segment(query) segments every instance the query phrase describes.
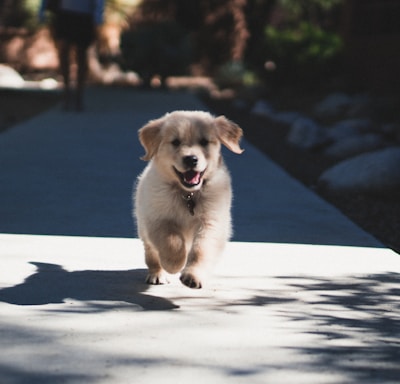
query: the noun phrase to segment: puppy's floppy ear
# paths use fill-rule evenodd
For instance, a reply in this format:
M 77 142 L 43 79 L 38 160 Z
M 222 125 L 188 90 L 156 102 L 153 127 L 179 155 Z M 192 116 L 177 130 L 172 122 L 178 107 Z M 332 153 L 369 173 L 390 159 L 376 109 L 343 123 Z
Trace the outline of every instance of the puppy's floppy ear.
M 148 123 L 139 130 L 139 138 L 140 142 L 146 151 L 145 155 L 140 159 L 147 161 L 151 160 L 156 153 L 160 144 L 161 140 L 161 134 L 160 136 L 161 127 L 165 119 L 161 118 L 156 120 L 153 120 Z
M 235 153 L 240 154 L 245 150 L 241 149 L 239 144 L 240 140 L 243 135 L 243 131 L 238 125 L 233 122 L 229 120 L 224 116 L 220 116 L 215 119 L 215 124 L 217 129 L 217 133 L 221 143 L 225 145 L 228 149 Z

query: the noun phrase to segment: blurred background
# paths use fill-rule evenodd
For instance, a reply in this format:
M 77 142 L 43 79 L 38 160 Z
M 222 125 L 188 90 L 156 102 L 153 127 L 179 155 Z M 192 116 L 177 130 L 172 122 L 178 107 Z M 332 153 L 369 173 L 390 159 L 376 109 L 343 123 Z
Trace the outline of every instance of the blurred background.
M 392 0 L 144 0 L 106 0 L 105 24 L 100 28 L 98 41 L 90 52 L 90 68 L 92 81 L 103 83 L 161 84 L 170 76 L 183 76 L 210 77 L 222 88 L 246 86 L 274 89 L 290 85 L 305 85 L 309 88 L 325 86 L 340 88 L 395 90 L 399 87 L 400 2 Z M 27 79 L 45 78 L 57 75 L 58 60 L 48 27 L 38 22 L 39 0 L 0 0 L 0 62 L 9 65 Z

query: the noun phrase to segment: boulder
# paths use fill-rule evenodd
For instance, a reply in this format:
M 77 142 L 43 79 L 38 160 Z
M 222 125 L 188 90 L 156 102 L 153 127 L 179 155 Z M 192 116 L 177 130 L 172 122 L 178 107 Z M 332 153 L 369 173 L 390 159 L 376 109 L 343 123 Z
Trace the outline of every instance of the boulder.
M 282 112 L 278 112 L 271 116 L 271 119 L 275 122 L 280 124 L 289 125 L 289 126 L 293 124 L 296 120 L 302 117 L 303 117 L 299 112 L 293 111 L 286 111 Z
M 270 118 L 275 114 L 275 111 L 271 104 L 264 100 L 258 100 L 254 105 L 250 112 L 252 115 Z
M 337 93 L 333 93 L 329 95 L 324 99 L 320 102 L 315 105 L 314 110 L 315 115 L 320 118 L 331 118 L 339 116 L 344 114 L 349 107 L 351 105 L 352 101 L 351 97 L 344 93 L 338 92 Z
M 342 125 L 339 123 L 327 128 L 326 133 L 327 137 L 328 137 L 334 142 L 349 138 L 349 137 L 361 135 L 358 129 L 354 127 Z
M 382 133 L 396 141 L 400 142 L 400 124 L 398 123 L 389 123 L 382 125 L 381 129 Z
M 325 130 L 320 126 L 313 120 L 305 117 L 302 117 L 297 119 L 292 125 L 289 131 L 287 138 L 288 143 L 296 147 L 307 150 L 312 150 L 320 147 L 328 143 L 328 141 Z
M 337 140 L 360 134 L 361 133 L 367 133 L 375 131 L 375 126 L 371 120 L 367 118 L 358 118 L 356 119 L 350 119 L 342 120 L 329 127 L 327 134 L 332 140 Z
M 368 133 L 370 134 L 353 135 L 342 139 L 337 141 L 324 150 L 324 154 L 328 156 L 333 157 L 340 159 L 343 159 L 355 156 L 363 153 L 378 150 L 388 145 L 386 141 L 380 134 Z
M 400 198 L 400 147 L 391 147 L 385 149 L 365 154 L 362 154 L 350 159 L 341 162 L 325 171 L 319 178 L 318 185 L 321 189 L 331 193 L 349 193 L 351 194 L 358 193 L 374 195 L 382 197 Z
M 302 117 L 301 113 L 294 111 L 284 111 L 280 112 L 276 111 L 270 103 L 264 100 L 258 100 L 254 105 L 250 112 L 253 115 L 262 117 L 266 118 L 272 122 L 290 126 L 298 119 Z
M 346 112 L 347 117 L 352 118 L 370 116 L 374 108 L 373 107 L 374 103 L 372 98 L 369 95 L 365 94 L 359 94 L 352 97 L 352 102 L 351 104 L 348 108 Z

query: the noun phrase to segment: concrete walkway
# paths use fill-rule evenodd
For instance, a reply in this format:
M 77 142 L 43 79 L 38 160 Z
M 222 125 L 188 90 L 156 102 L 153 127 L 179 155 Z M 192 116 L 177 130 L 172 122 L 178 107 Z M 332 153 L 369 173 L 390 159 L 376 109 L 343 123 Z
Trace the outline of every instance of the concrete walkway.
M 140 241 L 136 239 L 131 213 L 131 192 L 135 177 L 145 165 L 139 158 L 143 152 L 137 140 L 137 129 L 149 120 L 174 109 L 204 109 L 203 105 L 190 93 L 145 92 L 129 89 L 90 89 L 87 112 L 82 114 L 68 113 L 55 109 L 0 135 L 0 311 L 0 383 L 146 383 L 160 381 L 167 383 L 193 382 L 198 383 L 397 383 L 400 376 L 400 256 L 385 247 L 285 173 L 245 140 L 243 155 L 225 154 L 234 182 L 234 241 L 229 244 L 215 275 L 202 290 L 191 290 L 181 285 L 177 276 L 169 286 L 148 286 L 142 283 L 146 273 Z

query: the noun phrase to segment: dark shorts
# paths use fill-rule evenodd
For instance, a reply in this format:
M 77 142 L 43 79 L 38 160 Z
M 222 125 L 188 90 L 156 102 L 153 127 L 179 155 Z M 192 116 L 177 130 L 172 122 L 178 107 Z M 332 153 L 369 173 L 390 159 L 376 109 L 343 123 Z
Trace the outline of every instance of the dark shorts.
M 54 20 L 54 32 L 56 39 L 64 40 L 77 45 L 87 47 L 95 40 L 95 27 L 92 15 L 72 12 L 67 12 L 63 11 L 56 14 Z

